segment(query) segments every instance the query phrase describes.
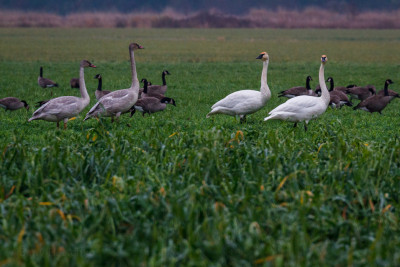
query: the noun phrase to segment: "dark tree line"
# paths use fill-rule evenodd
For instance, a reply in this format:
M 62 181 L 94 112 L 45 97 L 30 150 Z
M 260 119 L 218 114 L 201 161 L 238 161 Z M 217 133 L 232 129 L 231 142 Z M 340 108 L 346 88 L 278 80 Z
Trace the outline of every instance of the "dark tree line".
M 43 0 L 0 0 L 0 9 L 32 11 L 48 12 L 52 13 L 65 14 L 86 11 L 115 11 L 127 13 L 130 12 L 152 11 L 159 12 L 168 7 L 183 13 L 188 13 L 196 11 L 213 9 L 214 8 L 225 13 L 236 14 L 242 14 L 247 12 L 251 9 L 276 9 L 280 7 L 291 10 L 296 9 L 303 9 L 310 6 L 325 8 L 336 11 L 351 12 L 370 10 L 391 10 L 400 8 L 400 0 L 382 0 L 378 1 L 374 0 L 329 0 L 325 1 L 315 0 L 201 0 L 147 0 L 143 1 L 133 0 L 98 0 L 94 1 L 90 0 L 71 0 L 65 1 Z

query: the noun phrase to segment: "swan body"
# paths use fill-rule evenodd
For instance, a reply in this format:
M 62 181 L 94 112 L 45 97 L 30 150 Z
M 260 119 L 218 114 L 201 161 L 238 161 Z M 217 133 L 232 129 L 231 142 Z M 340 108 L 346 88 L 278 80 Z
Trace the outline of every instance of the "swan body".
M 264 121 L 271 120 L 273 119 L 294 122 L 296 127 L 298 122 L 305 121 L 305 130 L 307 130 L 307 125 L 309 121 L 318 117 L 325 112 L 329 104 L 330 100 L 330 96 L 327 88 L 325 83 L 324 74 L 324 66 L 327 61 L 327 58 L 324 54 L 321 58 L 321 65 L 319 73 L 319 81 L 321 89 L 321 97 L 308 96 L 304 95 L 292 98 L 277 107 L 270 112 L 269 111 L 269 116 L 264 119 Z
M 260 91 L 250 90 L 243 90 L 232 93 L 227 96 L 223 99 L 214 104 L 211 108 L 212 109 L 210 113 L 208 113 L 206 117 L 208 118 L 212 115 L 219 114 L 223 114 L 233 116 L 240 116 L 242 122 L 246 121 L 246 115 L 251 114 L 256 112 L 265 106 L 267 102 L 271 97 L 271 92 L 268 86 L 267 81 L 267 73 L 269 61 L 269 57 L 266 52 L 262 52 L 256 59 L 262 59 L 263 63 L 263 66 L 261 78 L 261 86 Z
M 76 116 L 89 104 L 90 100 L 86 87 L 84 79 L 84 67 L 97 67 L 86 60 L 82 60 L 80 64 L 80 87 L 81 97 L 69 96 L 63 96 L 48 100 L 38 109 L 34 112 L 32 116 L 28 121 L 37 120 L 43 120 L 53 122 L 57 122 L 57 127 L 59 127 L 59 122 L 63 120 L 65 129 L 67 126 L 68 119 Z
M 118 119 L 120 115 L 129 111 L 131 107 L 135 104 L 138 99 L 139 89 L 139 82 L 137 77 L 135 60 L 134 57 L 134 50 L 138 49 L 142 49 L 144 48 L 136 43 L 131 43 L 129 47 L 131 63 L 132 79 L 132 83 L 130 88 L 126 89 L 119 90 L 111 92 L 100 98 L 98 101 L 90 110 L 86 115 L 84 121 L 93 117 L 112 117 L 112 122 L 115 116 Z

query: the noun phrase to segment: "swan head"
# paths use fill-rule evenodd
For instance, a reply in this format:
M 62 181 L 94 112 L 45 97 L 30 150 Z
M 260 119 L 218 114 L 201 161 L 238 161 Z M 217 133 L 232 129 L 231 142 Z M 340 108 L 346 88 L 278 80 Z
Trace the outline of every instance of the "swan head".
M 144 47 L 136 43 L 132 43 L 129 45 L 129 49 L 131 50 L 144 49 Z
M 23 106 L 27 109 L 25 110 L 29 110 L 29 106 L 25 100 L 21 100 L 21 102 L 25 105 Z
M 325 64 L 328 60 L 327 56 L 326 55 L 322 55 L 321 58 L 322 65 L 323 64 Z
M 94 79 L 101 79 L 101 77 L 102 79 L 101 74 L 96 74 L 94 77 Z
M 82 60 L 80 64 L 81 67 L 91 67 L 96 68 L 96 66 L 92 64 L 92 63 L 87 60 Z
M 260 55 L 255 59 L 262 59 L 262 61 L 266 61 L 269 60 L 269 56 L 267 52 L 261 52 Z
M 385 82 L 387 85 L 395 83 L 390 79 L 387 79 Z

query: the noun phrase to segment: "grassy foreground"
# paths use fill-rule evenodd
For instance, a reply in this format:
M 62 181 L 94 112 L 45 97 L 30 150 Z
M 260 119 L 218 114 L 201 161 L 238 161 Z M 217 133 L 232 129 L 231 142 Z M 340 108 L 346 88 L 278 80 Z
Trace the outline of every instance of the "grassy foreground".
M 169 106 L 166 111 L 149 116 L 123 117 L 119 123 L 111 124 L 109 120 L 82 120 L 89 107 L 76 120 L 70 121 L 68 131 L 56 130 L 55 124 L 42 121 L 26 122 L 33 111 L 0 112 L 0 266 L 91 266 L 108 265 L 160 266 L 171 265 L 196 266 L 305 266 L 358 265 L 393 266 L 400 262 L 399 192 L 400 180 L 399 102 L 395 99 L 380 115 L 347 109 L 329 110 L 317 120 L 310 122 L 308 132 L 280 121 L 262 122 L 268 112 L 286 99 L 277 99 L 277 92 L 304 83 L 306 75 L 313 75 L 313 86 L 317 85 L 320 54 L 328 54 L 325 76 L 333 76 L 337 85 L 358 84 L 374 84 L 381 90 L 385 79 L 391 78 L 395 83 L 392 89 L 396 90 L 400 81 L 400 31 L 281 30 L 192 30 L 72 29 L 0 29 L 0 97 L 17 96 L 31 103 L 51 97 L 49 91 L 39 88 L 36 81 L 40 66 L 44 66 L 44 76 L 59 82 L 60 88 L 54 90 L 55 95 L 78 95 L 78 91 L 69 88 L 69 78 L 78 76 L 79 60 L 90 59 L 99 68 L 86 70 L 86 84 L 94 105 L 95 74 L 102 73 L 104 89 L 114 90 L 128 87 L 130 83 L 128 44 L 134 40 L 146 48 L 136 53 L 139 79 L 144 77 L 159 84 L 162 69 L 170 70 L 168 95 L 177 100 L 177 107 Z M 274 95 L 264 109 L 248 118 L 248 124 L 241 124 L 228 116 L 205 117 L 212 104 L 231 92 L 246 88 L 259 89 L 262 65 L 254 58 L 262 51 L 267 51 L 271 58 L 267 81 Z

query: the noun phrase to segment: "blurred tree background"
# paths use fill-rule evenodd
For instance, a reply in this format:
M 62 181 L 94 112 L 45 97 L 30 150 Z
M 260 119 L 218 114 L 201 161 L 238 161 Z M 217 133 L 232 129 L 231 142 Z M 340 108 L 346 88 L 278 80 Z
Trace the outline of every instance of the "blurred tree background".
M 272 10 L 280 8 L 291 10 L 301 10 L 310 7 L 317 7 L 347 13 L 355 13 L 370 10 L 379 10 L 386 11 L 400 8 L 400 0 L 344 0 L 340 1 L 330 0 L 326 1 L 310 0 L 205 0 L 201 1 L 175 0 L 149 0 L 145 1 L 129 0 L 99 0 L 95 1 L 89 0 L 71 0 L 65 1 L 43 0 L 0 0 L 0 9 L 45 12 L 55 13 L 63 15 L 71 13 L 93 11 L 114 11 L 127 13 L 148 11 L 161 12 L 167 8 L 171 8 L 182 13 L 188 13 L 213 9 L 216 9 L 224 13 L 240 15 L 245 13 L 252 9 L 267 9 Z

